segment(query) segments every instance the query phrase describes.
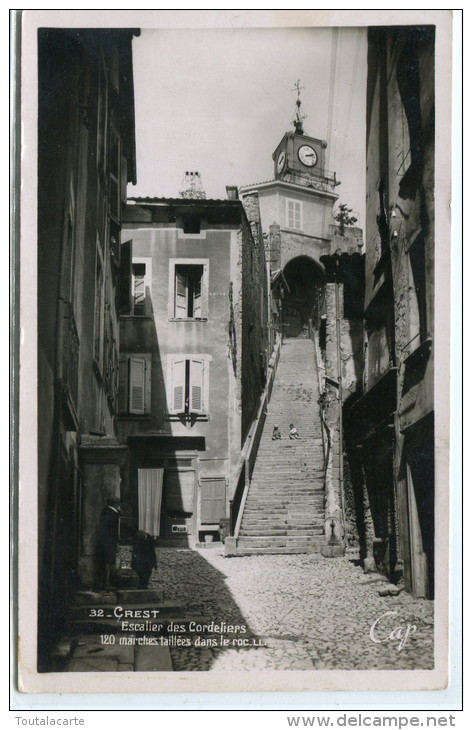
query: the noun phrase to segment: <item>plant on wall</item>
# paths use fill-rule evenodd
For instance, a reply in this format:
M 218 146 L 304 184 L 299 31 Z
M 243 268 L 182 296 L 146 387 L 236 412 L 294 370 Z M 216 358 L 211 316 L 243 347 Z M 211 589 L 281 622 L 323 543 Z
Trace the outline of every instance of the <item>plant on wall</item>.
M 334 219 L 339 225 L 341 235 L 344 235 L 345 227 L 348 226 L 352 226 L 356 223 L 358 219 L 356 215 L 352 215 L 353 211 L 351 208 L 348 208 L 347 204 L 340 204 L 335 214 L 334 215 Z

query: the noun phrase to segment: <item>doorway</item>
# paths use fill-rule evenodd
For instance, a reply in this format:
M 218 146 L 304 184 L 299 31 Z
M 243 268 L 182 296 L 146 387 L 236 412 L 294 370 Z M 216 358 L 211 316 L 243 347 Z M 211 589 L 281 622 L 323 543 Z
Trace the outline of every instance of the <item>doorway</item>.
M 298 256 L 287 263 L 284 269 L 284 276 L 287 282 L 289 290 L 284 299 L 283 320 L 285 336 L 291 338 L 304 338 L 312 336 L 313 331 L 319 330 L 321 319 L 324 312 L 325 282 L 325 275 L 322 266 L 307 256 Z

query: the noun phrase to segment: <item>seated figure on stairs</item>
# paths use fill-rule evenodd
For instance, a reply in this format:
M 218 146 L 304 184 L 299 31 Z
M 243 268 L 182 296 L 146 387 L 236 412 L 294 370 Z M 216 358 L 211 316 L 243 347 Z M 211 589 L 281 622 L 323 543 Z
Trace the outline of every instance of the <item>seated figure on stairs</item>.
M 277 440 L 282 438 L 282 436 L 278 425 L 274 425 L 272 435 L 272 440 Z
M 291 423 L 289 427 L 289 438 L 292 439 L 299 439 L 301 438 L 296 427 L 295 427 L 293 423 Z

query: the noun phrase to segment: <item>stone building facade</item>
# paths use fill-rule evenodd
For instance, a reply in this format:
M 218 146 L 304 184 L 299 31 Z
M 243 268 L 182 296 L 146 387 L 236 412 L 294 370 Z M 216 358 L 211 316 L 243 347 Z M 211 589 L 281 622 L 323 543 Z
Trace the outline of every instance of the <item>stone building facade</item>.
M 39 576 L 38 645 L 39 669 L 45 668 L 48 648 L 61 628 L 67 602 L 79 584 L 86 585 L 94 581 L 97 517 L 107 497 L 119 492 L 119 466 L 122 450 L 116 438 L 116 418 L 118 379 L 118 318 L 114 302 L 120 253 L 121 207 L 126 195 L 126 182 L 136 182 L 132 56 L 132 40 L 139 30 L 89 30 L 40 29 L 38 35 L 39 103 L 38 132 L 38 556 Z
M 365 548 L 380 570 L 396 581 L 403 579 L 407 589 L 419 597 L 434 597 L 434 408 L 433 404 L 434 166 L 434 29 L 430 27 L 370 29 L 368 36 L 367 135 L 367 188 L 364 322 L 366 330 L 363 395 L 346 410 L 345 425 L 350 471 L 359 496 L 367 492 L 371 515 L 370 545 Z
M 120 333 L 120 377 L 119 430 L 121 444 L 128 448 L 128 458 L 122 470 L 123 535 L 140 527 L 156 537 L 158 545 L 193 546 L 207 539 L 218 539 L 219 522 L 228 520 L 242 446 L 255 415 L 265 383 L 267 362 L 267 289 L 262 236 L 252 229 L 239 199 L 213 200 L 191 196 L 178 198 L 146 198 L 130 200 L 124 212 Z

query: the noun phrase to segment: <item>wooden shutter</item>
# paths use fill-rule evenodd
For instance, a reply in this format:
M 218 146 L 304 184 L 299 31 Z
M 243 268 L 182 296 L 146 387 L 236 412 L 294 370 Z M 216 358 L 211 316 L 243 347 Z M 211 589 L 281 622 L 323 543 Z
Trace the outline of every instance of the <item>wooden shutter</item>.
M 132 294 L 131 290 L 132 282 L 132 241 L 126 241 L 121 246 L 120 268 L 118 286 L 117 290 L 118 296 L 118 308 L 120 314 L 129 314 L 132 309 Z
M 121 181 L 120 179 L 121 197 L 121 202 L 125 205 L 127 201 L 127 187 L 128 177 L 127 162 L 126 158 L 122 153 L 121 158 L 120 175 Z
M 188 309 L 188 279 L 187 272 L 179 270 L 176 266 L 175 271 L 175 317 L 183 318 L 187 317 Z
M 143 315 L 145 310 L 145 282 L 146 264 L 133 264 L 132 268 L 133 270 L 133 300 L 134 304 L 133 311 L 134 315 Z
M 201 513 L 200 522 L 203 524 L 218 524 L 221 519 L 226 517 L 226 483 L 224 478 L 214 479 L 201 479 Z
M 171 400 L 169 412 L 173 413 L 181 413 L 185 411 L 185 379 L 186 363 L 185 359 L 180 359 L 172 361 L 171 376 L 171 386 L 170 390 Z
M 202 289 L 203 267 L 199 267 L 195 273 L 193 293 L 193 318 L 202 318 Z
M 129 413 L 142 414 L 145 412 L 145 396 L 146 374 L 146 362 L 143 358 L 129 357 L 129 406 L 130 404 Z
M 128 412 L 128 388 L 129 366 L 128 357 L 124 356 L 119 358 L 119 372 L 118 395 L 118 412 L 123 413 Z
M 301 204 L 298 202 L 289 200 L 287 203 L 288 207 L 287 209 L 288 215 L 288 219 L 287 224 L 289 228 L 301 229 Z
M 189 401 L 189 410 L 193 413 L 205 413 L 204 394 L 204 372 L 205 364 L 203 359 L 191 358 L 190 363 Z

